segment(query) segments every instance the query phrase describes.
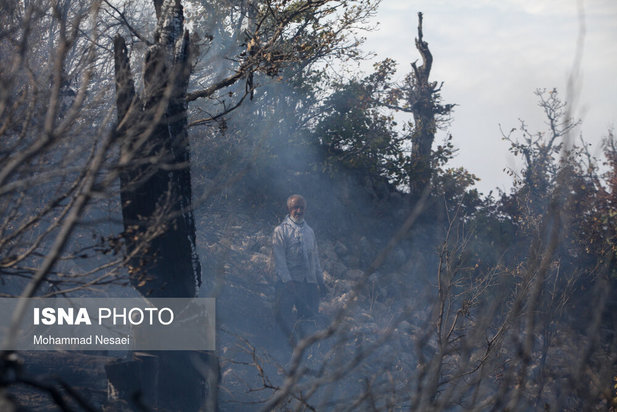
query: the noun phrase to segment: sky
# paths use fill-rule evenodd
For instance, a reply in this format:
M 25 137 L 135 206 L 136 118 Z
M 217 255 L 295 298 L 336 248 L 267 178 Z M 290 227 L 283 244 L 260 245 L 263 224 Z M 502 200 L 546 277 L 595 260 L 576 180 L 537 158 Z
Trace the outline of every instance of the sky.
M 497 188 L 509 192 L 512 180 L 503 169 L 520 168 L 521 164 L 508 151 L 508 145 L 501 137 L 500 126 L 507 131 L 519 126 L 519 119 L 523 119 L 532 131 L 545 130 L 545 123 L 534 92 L 538 88 L 557 89 L 561 97 L 571 103 L 573 116 L 582 120 L 582 127 L 573 135 L 577 140 L 580 134 L 591 146 L 592 154 L 601 155 L 600 142 L 617 123 L 617 0 L 600 0 L 383 0 L 373 21 L 377 30 L 365 33 L 365 50 L 375 52 L 376 56 L 362 68 L 370 71 L 371 63 L 390 57 L 398 62 L 398 78 L 410 71 L 410 63 L 420 58 L 413 41 L 417 33 L 417 11 L 423 12 L 423 33 L 434 58 L 430 79 L 444 83 L 442 93 L 443 103 L 457 103 L 448 132 L 452 134 L 458 153 L 451 165 L 464 167 L 482 180 L 476 186 L 485 194 Z M 575 72 L 576 62 L 580 68 L 574 77 L 575 93 L 568 94 L 568 78 Z M 582 59 L 576 59 L 578 39 L 582 39 Z

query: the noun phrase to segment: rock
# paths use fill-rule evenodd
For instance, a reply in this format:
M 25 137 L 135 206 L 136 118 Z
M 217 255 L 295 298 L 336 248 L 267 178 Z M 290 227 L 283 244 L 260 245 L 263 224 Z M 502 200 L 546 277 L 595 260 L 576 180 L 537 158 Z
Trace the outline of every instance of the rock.
M 374 250 L 375 248 L 368 239 L 364 236 L 363 236 L 359 239 L 358 246 L 359 248 L 362 253 L 371 256 L 374 254 Z
M 351 269 L 346 272 L 346 278 L 353 281 L 357 281 L 361 280 L 364 276 L 364 271 L 356 269 Z
M 352 289 L 353 287 L 354 282 L 347 280 L 342 279 L 338 279 L 334 281 L 334 295 L 338 297 L 342 297 Z
M 328 259 L 324 259 L 322 262 L 322 268 L 329 272 L 334 278 L 340 278 L 344 277 L 347 271 L 347 267 L 338 260 Z
M 255 235 L 255 239 L 257 244 L 257 246 L 259 249 L 270 246 L 271 244 L 271 240 L 270 236 L 266 235 L 261 231 Z
M 250 262 L 257 265 L 261 266 L 265 269 L 267 266 L 269 262 L 269 256 L 265 254 L 261 253 L 254 253 L 250 258 Z
M 347 255 L 349 251 L 349 250 L 344 244 L 339 241 L 337 241 L 334 247 L 334 250 L 339 257 L 343 257 Z
M 404 320 L 399 323 L 398 328 L 402 333 L 408 334 L 412 331 L 412 327 L 410 323 L 407 321 Z
M 323 279 L 326 284 L 333 284 L 335 280 L 335 278 L 326 270 L 324 270 L 323 273 Z
M 330 242 L 324 242 L 323 246 L 320 249 L 321 254 L 323 255 L 322 258 L 324 260 L 339 260 L 334 248 L 333 244 Z
M 256 239 L 252 237 L 249 237 L 242 242 L 242 248 L 245 252 L 246 251 L 258 250 L 258 247 Z
M 361 262 L 360 263 L 360 259 L 357 256 L 353 255 L 347 255 L 346 257 L 345 255 L 344 262 L 350 267 L 359 267 Z

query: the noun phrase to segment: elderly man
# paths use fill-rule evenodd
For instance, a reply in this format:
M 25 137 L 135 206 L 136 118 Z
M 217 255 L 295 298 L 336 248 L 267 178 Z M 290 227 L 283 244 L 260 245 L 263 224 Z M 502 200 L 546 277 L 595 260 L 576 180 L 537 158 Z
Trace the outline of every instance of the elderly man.
M 315 236 L 313 231 L 304 220 L 304 215 L 306 208 L 306 200 L 300 195 L 295 194 L 289 197 L 287 201 L 288 214 L 282 223 L 275 228 L 273 236 L 273 249 L 274 267 L 278 280 L 276 294 L 276 317 L 282 328 L 292 337 L 301 337 L 307 332 L 301 324 L 300 320 L 304 321 L 315 317 L 318 313 L 320 292 L 325 292 L 322 273 Z M 293 309 L 294 305 L 298 316 L 294 316 Z

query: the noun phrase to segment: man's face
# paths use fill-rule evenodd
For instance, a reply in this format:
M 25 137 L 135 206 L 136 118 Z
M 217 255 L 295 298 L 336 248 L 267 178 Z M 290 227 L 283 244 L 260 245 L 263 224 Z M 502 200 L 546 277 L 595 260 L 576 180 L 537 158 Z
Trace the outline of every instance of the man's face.
M 299 198 L 293 198 L 289 206 L 289 213 L 292 218 L 297 221 L 299 221 L 303 219 L 306 206 L 306 205 L 303 199 Z

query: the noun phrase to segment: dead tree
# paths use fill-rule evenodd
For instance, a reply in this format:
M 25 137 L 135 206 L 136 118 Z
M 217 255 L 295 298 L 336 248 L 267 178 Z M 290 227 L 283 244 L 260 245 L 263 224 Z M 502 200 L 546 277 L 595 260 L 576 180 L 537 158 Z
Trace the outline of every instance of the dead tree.
M 191 205 L 190 157 L 187 129 L 187 109 L 186 96 L 190 72 L 189 61 L 189 35 L 183 29 L 182 7 L 178 1 L 168 1 L 163 6 L 158 22 L 154 43 L 145 55 L 144 90 L 142 97 L 135 94 L 126 47 L 121 36 L 114 39 L 118 121 L 117 133 L 121 136 L 122 148 L 120 160 L 122 208 L 126 236 L 129 250 L 147 240 L 147 253 L 140 253 L 131 265 L 132 284 L 144 295 L 155 297 L 193 297 L 201 280 L 201 271 L 195 248 L 195 227 Z
M 195 297 L 201 281 L 201 270 L 195 246 L 195 226 L 191 204 L 190 154 L 187 127 L 187 90 L 190 73 L 189 54 L 189 36 L 183 25 L 183 10 L 179 0 L 167 0 L 162 3 L 155 1 L 157 24 L 153 42 L 145 56 L 143 79 L 144 88 L 141 96 L 136 94 L 124 38 L 117 36 L 114 43 L 118 124 L 116 132 L 121 143 L 119 164 L 120 170 L 122 210 L 127 250 L 132 256 L 129 267 L 131 284 L 146 297 Z M 167 352 L 108 366 L 108 375 L 118 397 L 130 400 L 140 394 L 146 406 L 168 410 L 196 410 L 203 408 L 206 394 L 212 399 L 213 393 L 205 394 L 206 379 L 193 363 L 206 360 L 194 354 Z
M 448 117 L 454 105 L 450 104 L 441 104 L 441 98 L 440 93 L 442 84 L 429 80 L 433 59 L 427 43 L 423 38 L 423 14 L 418 12 L 418 35 L 415 41 L 415 45 L 422 58 L 422 65 L 417 66 L 417 62 L 412 62 L 412 72 L 408 74 L 401 89 L 403 101 L 402 110 L 413 114 L 414 126 L 411 136 L 412 150 L 408 173 L 411 197 L 414 204 L 420 198 L 422 193 L 429 184 L 431 179 L 434 162 L 432 148 L 439 122 Z

